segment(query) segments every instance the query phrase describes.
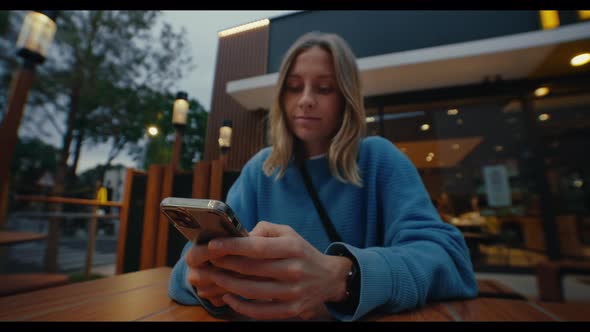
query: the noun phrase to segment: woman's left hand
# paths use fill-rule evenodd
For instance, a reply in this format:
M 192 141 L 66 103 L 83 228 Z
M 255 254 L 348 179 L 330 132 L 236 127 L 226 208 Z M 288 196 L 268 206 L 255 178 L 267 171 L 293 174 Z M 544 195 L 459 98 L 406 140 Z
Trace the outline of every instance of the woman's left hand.
M 223 301 L 240 314 L 257 319 L 287 319 L 291 318 L 314 319 L 328 317 L 324 302 L 337 302 L 344 299 L 346 288 L 346 277 L 352 263 L 348 258 L 323 254 L 317 250 L 290 227 L 262 221 L 257 224 L 248 237 L 215 239 L 209 242 L 208 248 L 212 258 L 211 263 L 219 268 L 212 277 L 218 285 L 231 293 L 223 296 Z M 239 296 L 248 299 L 243 301 Z

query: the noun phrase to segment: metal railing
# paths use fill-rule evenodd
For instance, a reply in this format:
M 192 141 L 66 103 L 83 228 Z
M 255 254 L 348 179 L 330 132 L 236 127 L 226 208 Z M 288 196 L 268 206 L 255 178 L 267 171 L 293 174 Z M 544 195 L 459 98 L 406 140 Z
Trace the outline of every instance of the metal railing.
M 91 212 L 73 212 L 51 211 L 17 211 L 12 216 L 19 217 L 43 218 L 49 222 L 49 227 L 47 241 L 47 249 L 45 259 L 45 267 L 48 272 L 53 272 L 57 271 L 57 258 L 59 233 L 61 220 L 87 218 L 91 220 L 88 229 L 88 235 L 89 235 L 84 273 L 88 277 L 91 271 L 96 242 L 97 225 L 99 220 L 117 219 L 120 218 L 120 214 L 102 214 L 98 212 L 100 207 L 115 207 L 122 208 L 124 204 L 117 202 L 101 202 L 97 200 L 52 196 L 17 195 L 15 200 L 31 202 L 41 202 L 53 204 L 66 204 L 92 207 Z

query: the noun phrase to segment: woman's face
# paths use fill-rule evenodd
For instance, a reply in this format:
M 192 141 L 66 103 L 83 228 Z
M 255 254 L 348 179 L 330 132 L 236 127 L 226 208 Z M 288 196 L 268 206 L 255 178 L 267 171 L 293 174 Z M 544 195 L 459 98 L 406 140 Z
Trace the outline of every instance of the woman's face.
M 304 144 L 307 157 L 327 152 L 332 138 L 336 133 L 340 126 L 343 110 L 343 99 L 336 80 L 331 54 L 319 47 L 312 47 L 298 55 L 294 60 L 285 81 L 283 93 L 283 105 L 286 112 L 288 124 L 292 131 Z

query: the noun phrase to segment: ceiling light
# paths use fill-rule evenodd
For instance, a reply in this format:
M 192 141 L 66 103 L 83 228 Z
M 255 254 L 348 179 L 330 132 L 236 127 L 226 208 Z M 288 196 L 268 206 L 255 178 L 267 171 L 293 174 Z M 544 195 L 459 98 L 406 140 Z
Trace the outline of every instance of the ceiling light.
M 570 61 L 570 64 L 573 66 L 581 66 L 587 64 L 589 61 L 590 63 L 590 53 L 583 53 L 573 57 Z
M 218 33 L 219 38 L 220 37 L 224 37 L 242 32 L 266 26 L 270 23 L 269 19 L 263 19 L 261 20 L 249 23 L 228 29 L 222 31 Z
M 430 129 L 430 125 L 428 124 L 422 124 L 420 128 L 422 131 L 426 131 Z
M 457 115 L 459 113 L 458 109 L 449 109 L 447 112 L 448 115 Z
M 573 185 L 577 188 L 581 188 L 582 187 L 584 183 L 583 180 L 579 179 L 577 179 L 573 181 Z
M 366 117 L 366 123 L 370 123 L 375 122 L 375 118 L 371 116 L 372 117 Z
M 548 87 L 543 86 L 538 88 L 534 91 L 535 96 L 540 97 L 546 96 L 550 91 Z

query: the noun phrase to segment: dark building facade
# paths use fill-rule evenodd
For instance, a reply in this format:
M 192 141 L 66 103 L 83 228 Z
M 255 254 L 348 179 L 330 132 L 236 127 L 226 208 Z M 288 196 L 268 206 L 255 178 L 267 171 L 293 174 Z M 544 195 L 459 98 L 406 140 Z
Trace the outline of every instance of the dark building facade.
M 211 160 L 219 158 L 219 128 L 224 120 L 233 120 L 232 146 L 227 155 L 227 166 L 238 171 L 251 156 L 266 145 L 266 119 L 282 57 L 292 43 L 305 32 L 314 31 L 338 33 L 350 44 L 358 60 L 367 111 L 368 135 L 380 135 L 390 140 L 407 155 L 417 168 L 443 219 L 461 229 L 470 245 L 476 267 L 481 270 L 490 269 L 530 270 L 537 262 L 548 259 L 587 260 L 590 256 L 590 159 L 584 151 L 590 140 L 590 64 L 584 64 L 584 57 L 590 57 L 590 21 L 588 11 L 304 11 L 226 30 L 220 33 L 212 106 L 208 127 L 205 159 Z

